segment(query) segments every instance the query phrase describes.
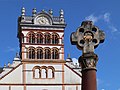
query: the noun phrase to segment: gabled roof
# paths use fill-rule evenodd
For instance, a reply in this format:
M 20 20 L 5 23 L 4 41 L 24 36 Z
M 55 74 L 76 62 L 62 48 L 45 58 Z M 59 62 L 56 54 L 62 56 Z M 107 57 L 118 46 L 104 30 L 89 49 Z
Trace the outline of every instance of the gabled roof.
M 78 69 L 77 71 L 70 67 L 69 65 L 65 64 L 66 68 L 67 67 L 79 76 L 82 77 L 81 73 L 79 71 L 78 72 L 79 68 Z

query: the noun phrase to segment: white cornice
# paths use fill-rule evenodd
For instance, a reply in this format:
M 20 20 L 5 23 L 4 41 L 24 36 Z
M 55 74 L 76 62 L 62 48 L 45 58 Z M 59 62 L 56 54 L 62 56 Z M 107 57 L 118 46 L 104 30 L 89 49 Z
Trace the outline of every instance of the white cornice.
M 38 27 L 20 27 L 23 29 L 37 29 L 50 30 L 64 30 L 64 28 L 50 28 Z

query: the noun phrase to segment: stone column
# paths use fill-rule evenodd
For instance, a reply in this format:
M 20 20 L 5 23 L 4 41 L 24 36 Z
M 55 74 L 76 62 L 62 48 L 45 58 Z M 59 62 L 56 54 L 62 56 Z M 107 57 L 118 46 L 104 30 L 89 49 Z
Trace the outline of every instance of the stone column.
M 97 55 L 93 53 L 89 53 L 87 54 L 82 54 L 84 55 L 80 56 L 79 61 L 79 63 L 82 68 L 82 89 L 80 90 L 97 90 L 96 74 L 96 66 L 98 59 Z
M 104 32 L 100 30 L 99 29 L 99 28 L 93 25 L 92 21 L 83 21 L 81 25 L 77 30 L 77 31 L 72 33 L 71 36 L 71 43 L 72 45 L 76 45 L 78 49 L 82 50 L 82 56 L 79 57 L 78 61 L 80 65 L 80 66 L 82 69 L 82 89 L 80 90 L 97 90 L 96 74 L 97 69 L 96 68 L 97 63 L 98 59 L 98 57 L 94 52 L 94 50 L 99 44 L 104 42 L 105 36 Z

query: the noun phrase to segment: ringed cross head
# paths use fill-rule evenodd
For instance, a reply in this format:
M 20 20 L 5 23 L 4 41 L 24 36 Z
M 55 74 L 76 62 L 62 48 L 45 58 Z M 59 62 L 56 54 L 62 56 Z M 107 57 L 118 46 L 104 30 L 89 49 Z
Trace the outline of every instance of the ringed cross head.
M 83 53 L 90 53 L 94 52 L 94 50 L 99 44 L 104 42 L 105 36 L 104 32 L 97 27 L 98 26 L 93 25 L 93 22 L 91 21 L 83 21 L 81 25 L 77 30 L 77 31 L 72 33 L 70 37 L 71 41 L 72 46 L 73 45 L 76 45 L 78 49 L 82 50 Z

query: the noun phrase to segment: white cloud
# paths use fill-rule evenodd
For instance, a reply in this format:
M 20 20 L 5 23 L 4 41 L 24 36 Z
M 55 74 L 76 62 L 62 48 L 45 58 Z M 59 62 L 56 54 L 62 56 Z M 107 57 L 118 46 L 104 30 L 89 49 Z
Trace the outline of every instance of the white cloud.
M 98 15 L 98 16 L 93 15 L 95 14 L 88 15 L 90 16 L 85 17 L 85 20 L 90 20 L 94 22 L 92 23 L 95 23 L 99 21 L 99 20 L 103 20 L 108 23 L 110 22 L 110 13 L 106 12 L 106 13 Z
M 111 31 L 111 33 L 119 32 L 119 31 L 113 24 L 110 20 L 110 13 L 105 13 L 104 16 L 104 21 L 107 22 L 108 26 L 108 27 Z
M 104 21 L 109 22 L 110 22 L 110 13 L 106 12 L 108 13 L 106 13 L 103 15 Z
M 88 15 L 90 16 L 85 17 L 85 20 L 90 20 L 94 22 L 92 23 L 95 23 L 99 21 L 104 21 L 102 22 L 106 23 L 107 27 L 109 28 L 108 32 L 112 33 L 114 36 L 114 33 L 119 34 L 120 34 L 120 30 L 119 32 L 118 27 L 117 29 L 111 21 L 110 22 L 110 18 L 111 14 L 108 12 L 101 14 L 97 16 L 93 15 L 95 14 Z
M 72 58 L 73 63 L 76 64 L 77 63 L 78 65 L 78 59 L 76 58 Z
M 97 85 L 100 85 L 104 83 L 104 81 L 98 78 L 97 79 Z
M 111 25 L 111 26 L 108 27 L 110 28 L 112 33 L 117 32 L 118 32 L 118 29 L 115 27 Z
M 15 51 L 15 48 L 9 47 L 7 47 L 8 51 Z
M 106 87 L 110 87 L 111 85 L 109 82 L 99 78 L 97 78 L 97 86 L 101 88 L 101 90 L 106 90 Z
M 18 47 L 16 48 L 8 46 L 6 50 L 4 51 L 7 52 L 17 52 L 18 51 Z
M 94 22 L 93 23 L 97 22 L 98 21 L 100 17 L 93 16 L 95 15 L 93 14 L 89 15 L 91 16 L 85 17 L 85 20 L 89 20 Z

